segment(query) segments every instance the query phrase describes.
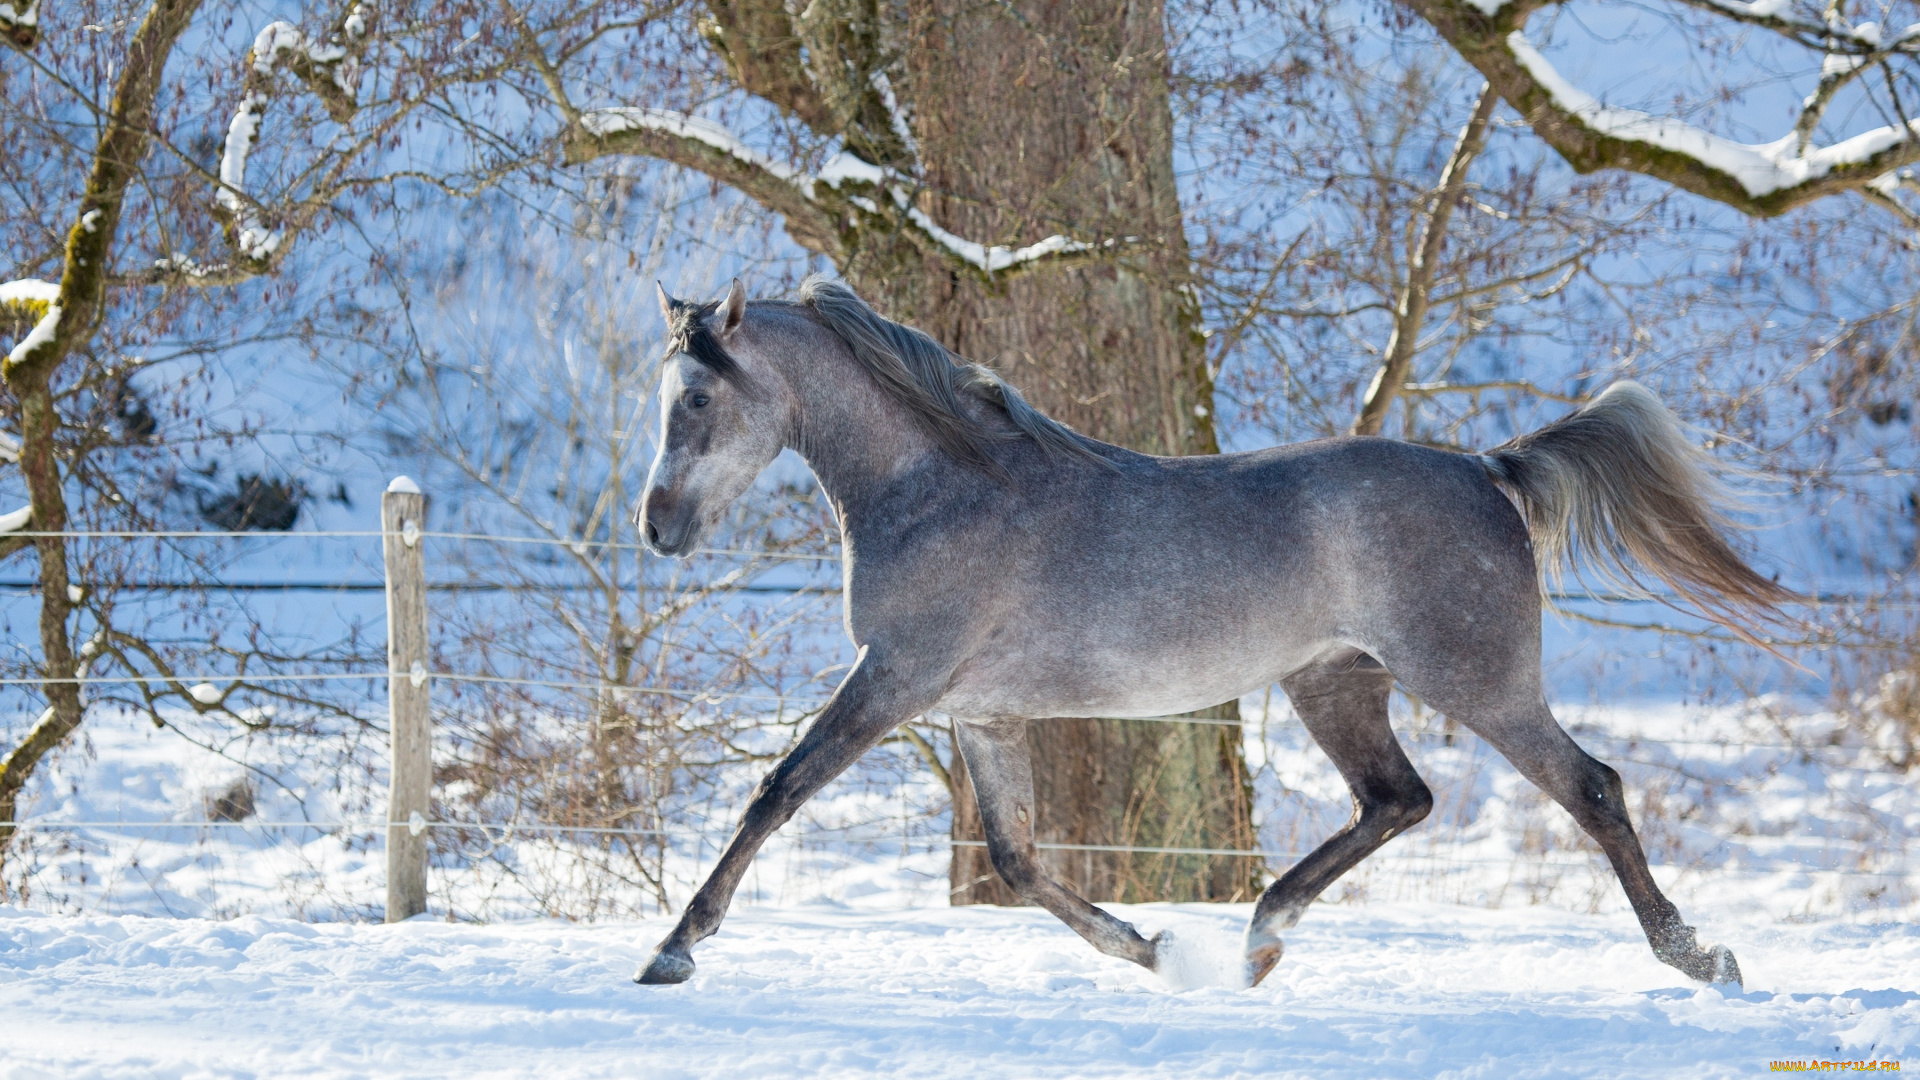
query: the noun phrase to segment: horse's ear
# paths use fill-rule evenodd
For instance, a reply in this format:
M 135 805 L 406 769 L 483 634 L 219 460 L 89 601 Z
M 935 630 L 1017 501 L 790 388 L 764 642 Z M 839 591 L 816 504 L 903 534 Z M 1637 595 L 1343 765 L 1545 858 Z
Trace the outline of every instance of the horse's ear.
M 671 321 L 674 310 L 678 303 L 667 291 L 662 283 L 657 280 L 656 287 L 658 299 L 663 317 Z
M 739 279 L 735 277 L 726 296 L 719 307 L 723 317 L 720 332 L 720 337 L 730 336 L 739 326 L 744 316 L 744 309 L 746 298 L 743 286 Z

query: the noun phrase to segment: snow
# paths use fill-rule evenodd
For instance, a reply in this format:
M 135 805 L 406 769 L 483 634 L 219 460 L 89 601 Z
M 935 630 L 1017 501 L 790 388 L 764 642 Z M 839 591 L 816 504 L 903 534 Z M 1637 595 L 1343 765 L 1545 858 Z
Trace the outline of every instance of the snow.
M 282 54 L 305 51 L 306 45 L 304 36 L 298 28 L 285 21 L 274 21 L 258 32 L 252 48 L 254 70 L 261 75 L 271 75 Z
M 1906 139 L 1910 132 L 1894 126 L 1877 128 L 1832 145 L 1797 154 L 1797 137 L 1793 134 L 1766 144 L 1747 144 L 1717 136 L 1676 119 L 1656 117 L 1636 110 L 1609 107 L 1565 80 L 1518 29 L 1507 36 L 1508 49 L 1558 105 L 1595 132 L 1642 143 L 1687 155 L 1736 179 L 1753 198 L 1824 176 L 1837 166 L 1858 163 Z M 1911 133 L 1920 134 L 1920 119 L 1907 124 Z
M 869 81 L 879 94 L 888 113 L 891 128 L 908 152 L 917 159 L 919 152 L 909 121 L 895 94 L 889 78 L 884 71 L 876 70 Z
M 282 232 L 267 226 L 254 203 L 245 197 L 245 179 L 249 155 L 258 138 L 260 118 L 268 102 L 264 94 L 249 91 L 242 99 L 229 126 L 219 170 L 222 187 L 217 194 L 218 203 L 234 217 L 237 248 L 243 257 L 260 262 L 271 258 L 285 239 Z M 257 34 L 252 47 L 252 65 L 257 76 L 270 76 L 286 54 L 303 54 L 312 64 L 337 65 L 331 74 L 334 84 L 351 95 L 353 78 L 346 61 L 348 54 L 344 45 L 310 42 L 296 26 L 283 20 L 270 23 Z M 366 27 L 361 7 L 357 5 L 343 25 L 345 32 L 356 39 L 364 35 Z M 182 265 L 190 274 L 196 269 Z
M 0 24 L 5 24 L 24 27 L 34 27 L 38 25 L 39 0 L 31 0 L 24 11 L 16 11 L 12 4 L 6 0 L 0 0 Z
M 815 181 L 836 188 L 844 181 L 864 182 L 878 186 L 886 180 L 885 171 L 848 153 L 838 153 L 822 167 L 815 177 Z
M 219 169 L 222 186 L 216 196 L 221 206 L 234 216 L 237 247 L 243 256 L 256 261 L 268 259 L 278 248 L 282 238 L 280 233 L 267 227 L 253 203 L 244 197 L 247 162 L 258 133 L 260 117 L 267 103 L 266 96 L 250 91 L 242 99 L 229 125 Z M 271 25 L 256 42 L 256 51 L 265 40 L 271 48 L 278 48 L 281 38 L 269 34 L 275 28 Z
M 630 130 L 652 130 L 698 141 L 789 182 L 797 179 L 794 170 L 750 148 L 725 128 L 710 120 L 672 111 L 647 108 L 612 108 L 585 112 L 581 118 L 581 125 L 591 133 L 603 137 Z
M 1732 947 L 1748 980 L 1742 993 L 1697 987 L 1653 959 L 1603 860 L 1570 838 L 1570 823 L 1478 742 L 1402 715 L 1395 726 L 1437 796 L 1434 817 L 1344 878 L 1285 935 L 1286 956 L 1262 988 L 1238 988 L 1235 965 L 1249 905 L 1112 905 L 1144 931 L 1172 930 L 1177 947 L 1164 977 L 1100 955 L 1042 911 L 946 907 L 945 850 L 921 831 L 907 844 L 909 796 L 839 780 L 810 802 L 753 863 L 721 933 L 697 948 L 698 975 L 681 988 L 637 988 L 627 981 L 672 921 L 635 897 L 582 923 L 538 918 L 581 880 L 564 844 L 498 832 L 502 861 L 438 850 L 429 873 L 430 917 L 381 926 L 384 830 L 275 830 L 262 822 L 381 820 L 385 774 L 316 768 L 289 739 L 185 711 L 168 722 L 216 755 L 135 715 L 96 711 L 73 749 L 44 764 L 21 797 L 26 822 L 130 822 L 144 827 L 29 829 L 9 862 L 31 888 L 26 906 L 0 907 L 0 1006 L 14 1020 L 0 1075 L 93 1076 L 716 1076 L 1467 1076 L 1749 1075 L 1773 1060 L 1899 1058 L 1920 1044 L 1920 939 L 1906 838 L 1920 833 L 1920 789 L 1877 758 L 1878 738 L 1827 713 L 1770 718 L 1761 702 L 1717 708 L 1647 705 L 1557 709 L 1576 739 L 1622 771 L 1659 879 L 1707 943 Z M 1347 819 L 1343 782 L 1289 716 L 1243 701 L 1263 848 L 1298 851 Z M 212 825 L 206 801 L 245 775 L 257 778 L 255 819 Z M 677 847 L 665 873 L 677 904 L 712 864 L 712 842 Z M 760 765 L 715 795 L 711 842 L 724 838 Z M 832 840 L 892 827 L 896 842 L 861 846 Z
M 342 24 L 343 32 L 350 37 L 356 39 L 363 38 L 367 32 L 367 18 L 371 13 L 365 4 L 356 4 Z
M 87 233 L 97 232 L 98 224 L 103 215 L 103 211 L 97 208 L 88 211 L 81 217 L 80 224 Z
M 1499 11 L 1505 7 L 1507 0 L 1465 0 L 1468 4 L 1489 17 L 1497 15 Z
M 32 515 L 32 506 L 28 505 L 4 514 L 0 514 L 0 534 L 6 534 L 18 531 L 24 527 L 30 522 Z M 17 460 L 19 444 L 15 443 L 13 459 Z
M 581 116 L 582 127 L 600 138 L 630 130 L 653 130 L 701 142 L 796 186 L 811 200 L 816 183 L 835 188 L 848 181 L 887 187 L 896 203 L 914 225 L 957 258 L 990 274 L 1049 256 L 1090 250 L 1092 246 L 1057 234 L 1022 248 L 990 247 L 958 236 L 937 225 L 927 213 L 911 205 L 912 199 L 905 187 L 890 183 L 893 174 L 845 152 L 838 153 L 814 176 L 808 177 L 748 147 L 740 138 L 711 120 L 666 110 L 624 107 L 588 111 Z M 863 196 L 851 196 L 848 201 L 870 213 L 879 213 L 877 203 Z M 896 104 L 889 104 L 895 122 L 905 137 L 911 138 Z M 883 86 L 883 91 L 891 102 L 891 89 Z
M 54 916 L 0 907 L 0 1006 L 10 1018 L 6 1059 L 11 1076 L 586 1077 L 1036 1077 L 1753 1075 L 1776 1059 L 1900 1059 L 1920 1042 L 1920 930 L 1910 925 L 1727 927 L 1750 980 L 1744 993 L 1697 988 L 1655 961 L 1627 919 L 1546 911 L 1496 912 L 1427 904 L 1317 908 L 1288 935 L 1287 958 L 1260 989 L 1210 985 L 1203 957 L 1197 985 L 1179 985 L 1096 953 L 1043 911 L 986 908 L 859 912 L 828 906 L 738 910 L 698 952 L 695 979 L 679 987 L 636 987 L 627 980 L 669 921 L 603 924 L 317 924 L 254 915 L 226 922 L 129 916 Z M 1116 905 L 1121 916 L 1230 956 L 1250 905 Z
M 0 432 L 0 460 L 17 463 L 22 447 L 19 439 L 5 432 Z M 11 531 L 1 529 L 0 531 Z
M 229 266 L 225 263 L 205 265 L 199 263 L 183 252 L 176 252 L 172 257 L 155 260 L 154 266 L 156 270 L 183 274 L 189 277 L 202 278 L 227 270 Z
M 415 481 L 404 474 L 393 478 L 387 486 L 386 491 L 396 493 L 421 494 L 421 490 Z
M 57 330 L 62 311 L 58 305 L 49 305 L 44 314 L 35 324 L 26 337 L 16 344 L 9 353 L 7 363 L 12 364 L 20 362 L 31 352 L 43 344 L 52 340 Z
M 35 279 L 18 279 L 0 283 L 0 305 L 25 304 L 51 304 L 59 299 L 59 284 Z
M 219 688 L 208 682 L 201 682 L 190 687 L 187 692 L 196 701 L 204 705 L 218 705 L 223 697 L 223 693 Z
M 1090 250 L 1092 245 L 1055 234 L 1032 245 L 1016 249 L 999 246 L 990 247 L 964 239 L 943 229 L 917 207 L 903 206 L 911 220 L 937 242 L 961 259 L 989 273 L 1000 271 L 1052 255 Z
M 1870 49 L 1880 45 L 1880 27 L 1878 23 L 1866 22 L 1850 28 L 1829 9 L 1827 21 L 1823 23 L 1792 17 L 1792 0 L 1754 0 L 1750 3 L 1740 0 L 1708 0 L 1712 5 L 1735 15 L 1763 19 L 1775 19 L 1800 32 L 1852 42 Z M 1912 34 L 1911 27 L 1896 40 L 1904 40 Z
M 1833 75 L 1855 70 L 1868 63 L 1869 57 L 1857 54 L 1828 53 L 1823 60 L 1821 71 L 1822 80 Z

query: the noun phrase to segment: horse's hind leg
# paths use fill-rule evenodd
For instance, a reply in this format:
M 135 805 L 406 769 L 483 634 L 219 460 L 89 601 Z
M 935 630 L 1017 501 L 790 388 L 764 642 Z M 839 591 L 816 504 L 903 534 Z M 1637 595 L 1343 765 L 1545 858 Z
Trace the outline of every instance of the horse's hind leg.
M 1371 657 L 1357 653 L 1292 675 L 1282 683 L 1307 729 L 1347 781 L 1355 804 L 1353 820 L 1270 885 L 1259 900 L 1247 932 L 1246 955 L 1250 983 L 1257 985 L 1281 958 L 1281 931 L 1295 924 L 1305 908 L 1333 882 L 1397 834 L 1424 819 L 1432 807 L 1432 795 L 1406 757 L 1389 727 L 1388 700 L 1393 678 Z
M 1617 875 L 1657 958 L 1700 982 L 1741 984 L 1741 973 L 1732 952 L 1722 945 L 1703 950 L 1673 903 L 1665 897 L 1653 879 L 1628 813 L 1618 772 L 1589 755 L 1558 725 L 1543 699 L 1530 707 L 1476 716 L 1466 712 L 1450 715 L 1482 736 L 1526 778 L 1562 805 L 1602 848 Z
M 1032 817 L 1035 800 L 1024 722 L 985 724 L 955 723 L 954 730 L 975 790 L 992 865 L 1015 893 L 1055 915 L 1101 952 L 1155 970 L 1157 945 L 1141 936 L 1133 926 L 1105 912 L 1051 879 L 1040 865 L 1035 846 Z

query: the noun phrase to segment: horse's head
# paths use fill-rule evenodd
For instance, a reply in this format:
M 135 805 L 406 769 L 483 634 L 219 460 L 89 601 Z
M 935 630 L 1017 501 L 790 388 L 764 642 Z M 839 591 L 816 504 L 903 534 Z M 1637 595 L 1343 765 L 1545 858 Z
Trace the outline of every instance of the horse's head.
M 660 393 L 663 432 L 636 520 L 648 547 L 657 554 L 677 557 L 689 554 L 712 524 L 782 449 L 790 422 L 790 409 L 780 379 L 742 345 L 741 327 L 746 315 L 746 297 L 737 279 L 724 299 L 703 305 L 678 301 L 659 288 L 659 299 L 669 327 L 670 354 L 664 365 Z

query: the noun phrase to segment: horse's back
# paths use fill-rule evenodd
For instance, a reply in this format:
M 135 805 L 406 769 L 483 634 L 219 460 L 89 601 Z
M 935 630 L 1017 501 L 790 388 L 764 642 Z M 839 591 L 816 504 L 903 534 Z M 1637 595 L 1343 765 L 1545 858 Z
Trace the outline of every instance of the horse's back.
M 1471 457 L 1384 440 L 1340 438 L 1237 454 L 1187 458 L 1117 457 L 1117 468 L 1057 468 L 980 519 L 977 540 L 999 549 L 993 585 L 956 682 L 962 699 L 998 716 L 1036 709 L 1127 714 L 1195 709 L 1255 689 L 1338 647 L 1360 647 L 1392 667 L 1475 635 L 1512 654 L 1530 634 L 1538 654 L 1538 613 L 1532 561 L 1519 515 Z

